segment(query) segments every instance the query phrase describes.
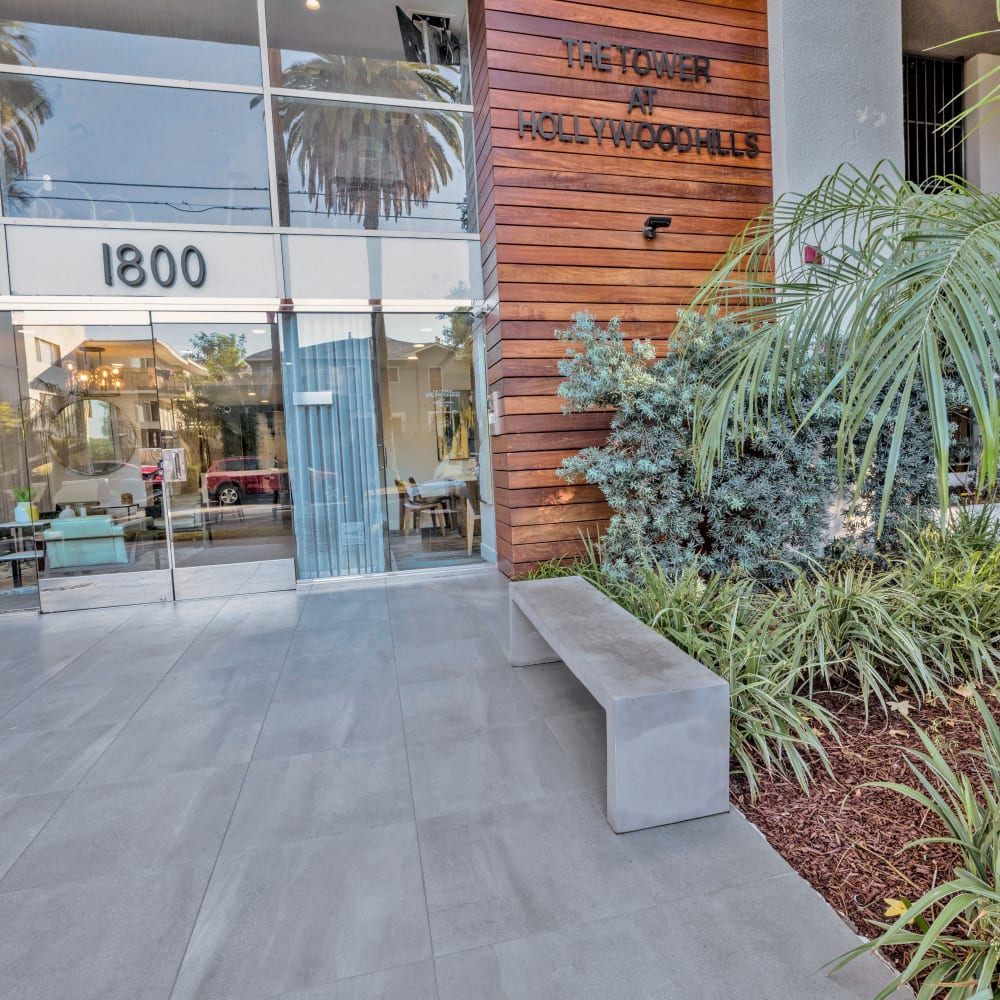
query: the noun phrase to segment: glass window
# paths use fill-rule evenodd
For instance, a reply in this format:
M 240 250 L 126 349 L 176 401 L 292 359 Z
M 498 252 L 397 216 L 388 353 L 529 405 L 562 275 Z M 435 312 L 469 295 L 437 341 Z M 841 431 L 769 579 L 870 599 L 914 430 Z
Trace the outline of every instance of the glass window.
M 256 0 L 101 0 L 0 0 L 0 62 L 26 66 L 260 86 L 261 71 Z
M 44 508 L 45 470 L 48 457 L 32 448 L 28 452 L 23 418 L 31 421 L 33 410 L 22 383 L 27 355 L 18 362 L 10 313 L 4 312 L 0 314 L 0 611 L 33 609 L 38 607 L 38 576 L 43 566 L 38 511 Z
M 246 95 L 35 77 L 0 77 L 0 102 L 13 125 L 7 126 L 0 165 L 5 213 L 10 216 L 61 219 L 222 224 L 270 224 L 270 205 L 264 120 L 259 100 Z
M 470 103 L 465 0 L 434 0 L 432 13 L 406 13 L 387 0 L 359 3 L 355 0 L 324 0 L 313 9 L 298 0 L 267 0 L 268 43 L 272 48 L 271 67 L 272 85 L 289 88 L 424 101 Z
M 384 314 L 375 322 L 380 338 L 380 392 L 386 462 L 385 493 L 387 498 L 391 565 L 396 570 L 478 561 L 480 541 L 478 536 L 480 458 L 487 460 L 477 417 L 475 372 L 473 362 L 473 319 L 467 310 L 459 308 L 440 316 Z M 389 379 L 389 368 L 397 368 L 396 380 Z
M 444 110 L 408 111 L 383 107 L 276 97 L 276 121 L 281 126 L 278 138 L 279 191 L 287 195 L 287 205 L 282 205 L 283 223 L 298 227 L 324 227 L 443 232 L 475 232 L 474 198 L 468 186 L 465 164 L 467 114 Z

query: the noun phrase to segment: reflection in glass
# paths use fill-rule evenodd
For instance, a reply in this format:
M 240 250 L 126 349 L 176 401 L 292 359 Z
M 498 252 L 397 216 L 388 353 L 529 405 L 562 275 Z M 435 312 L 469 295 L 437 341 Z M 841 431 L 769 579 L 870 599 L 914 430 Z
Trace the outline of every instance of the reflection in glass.
M 441 110 L 414 111 L 276 97 L 276 121 L 280 123 L 279 150 L 279 186 L 288 188 L 288 219 L 283 224 L 363 229 L 419 230 L 461 233 L 473 227 L 464 164 L 464 114 Z M 286 175 L 282 180 L 282 161 Z
M 462 308 L 442 316 L 384 315 L 375 323 L 380 337 L 380 372 L 383 432 L 387 466 L 385 474 L 392 569 L 406 569 L 478 561 L 479 465 L 481 445 L 475 401 L 471 314 Z
M 438 0 L 433 6 L 435 15 L 408 15 L 387 0 L 360 4 L 353 0 L 324 0 L 319 10 L 309 10 L 298 0 L 267 0 L 268 40 L 278 60 L 272 59 L 272 84 L 279 87 L 419 101 L 470 103 L 465 0 Z
M 39 543 L 45 548 L 39 590 L 42 611 L 139 603 L 168 599 L 171 593 L 165 538 L 159 512 L 155 454 L 148 448 L 152 419 L 157 411 L 159 386 L 167 374 L 155 369 L 149 325 L 137 321 L 140 314 L 106 314 L 90 324 L 85 313 L 75 322 L 67 314 L 61 323 L 45 323 L 40 314 L 15 314 L 14 335 L 23 367 L 27 454 L 40 513 Z M 75 578 L 72 586 L 65 585 L 65 577 Z
M 17 108 L 13 133 L 4 128 L 3 189 L 5 214 L 36 218 L 244 225 L 270 223 L 270 204 L 263 114 L 247 95 L 47 78 L 0 77 L 0 109 Z M 34 97 L 24 89 L 29 85 L 35 89 Z
M 105 400 L 88 398 L 75 400 L 60 409 L 53 420 L 49 441 L 54 457 L 66 469 L 87 476 L 104 476 L 119 470 L 130 460 L 137 446 L 137 436 L 135 427 L 122 410 Z
M 13 490 L 29 487 L 33 490 L 32 499 L 37 503 L 41 495 L 40 477 L 32 474 L 25 448 L 26 443 L 22 416 L 29 408 L 23 401 L 26 395 L 20 383 L 24 370 L 17 357 L 10 313 L 2 312 L 0 316 L 0 556 L 12 557 L 0 561 L 0 612 L 38 608 L 38 561 L 35 557 L 37 526 L 18 524 L 15 520 L 16 497 Z
M 261 80 L 256 3 L 210 3 L 188 0 L 23 0 L 0 0 L 0 62 L 59 69 L 260 86 Z M 3 35 L 17 39 L 16 44 L 4 44 Z
M 288 452 L 285 437 L 284 396 L 277 325 L 261 314 L 259 322 L 236 321 L 207 314 L 191 317 L 190 323 L 153 323 L 157 366 L 181 360 L 187 367 L 185 378 L 160 394 L 159 429 L 161 446 L 182 449 L 186 457 L 187 482 L 170 484 L 175 564 L 182 570 L 192 569 L 175 578 L 178 599 L 281 588 L 263 585 L 268 560 L 289 560 L 288 579 L 295 584 L 290 561 L 294 556 Z

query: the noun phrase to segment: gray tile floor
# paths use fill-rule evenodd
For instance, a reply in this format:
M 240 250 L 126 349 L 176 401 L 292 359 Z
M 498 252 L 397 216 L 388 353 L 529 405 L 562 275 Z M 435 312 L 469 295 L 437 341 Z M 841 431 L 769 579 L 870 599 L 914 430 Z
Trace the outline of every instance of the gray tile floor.
M 617 837 L 603 820 L 603 719 L 597 706 L 560 664 L 514 671 L 505 660 L 506 583 L 488 571 L 158 606 L 0 619 L 0 994 L 13 1000 L 605 1000 L 775 1000 L 869 1000 L 890 975 L 874 958 L 828 978 L 819 969 L 857 939 L 737 813 Z

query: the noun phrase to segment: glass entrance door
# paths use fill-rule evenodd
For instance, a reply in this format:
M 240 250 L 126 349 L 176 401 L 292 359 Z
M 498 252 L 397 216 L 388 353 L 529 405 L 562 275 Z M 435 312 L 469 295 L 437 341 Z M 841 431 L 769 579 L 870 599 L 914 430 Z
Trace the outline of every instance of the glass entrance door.
M 171 600 L 173 591 L 165 532 L 156 525 L 156 462 L 149 457 L 149 446 L 159 431 L 157 379 L 148 313 L 110 313 L 102 314 L 14 313 L 14 332 L 20 355 L 22 407 L 30 478 L 39 521 L 33 539 L 41 554 L 38 564 L 39 603 L 43 612 Z
M 152 328 L 157 367 L 160 375 L 158 448 L 179 450 L 184 460 L 184 479 L 163 484 L 164 518 L 169 524 L 176 598 L 183 599 L 294 589 L 296 580 L 291 487 L 286 436 L 281 353 L 276 318 L 268 314 L 217 313 L 186 315 L 152 313 Z
M 39 518 L 37 529 L 39 602 L 43 612 L 289 589 L 295 586 L 294 549 L 280 360 L 276 329 L 267 315 L 214 313 L 178 316 L 141 313 L 49 313 L 15 314 L 15 341 L 19 346 L 29 472 Z M 173 449 L 180 472 L 173 479 L 160 467 L 164 449 Z

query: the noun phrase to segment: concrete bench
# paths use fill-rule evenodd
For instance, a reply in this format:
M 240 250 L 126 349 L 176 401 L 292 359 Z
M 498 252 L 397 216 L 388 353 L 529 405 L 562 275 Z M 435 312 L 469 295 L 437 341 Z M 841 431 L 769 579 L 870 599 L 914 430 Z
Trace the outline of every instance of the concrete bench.
M 607 819 L 614 831 L 622 833 L 725 812 L 729 809 L 729 684 L 641 622 L 579 576 L 512 583 L 510 587 L 510 658 L 515 667 L 561 660 L 604 708 L 606 715 L 607 761 Z

